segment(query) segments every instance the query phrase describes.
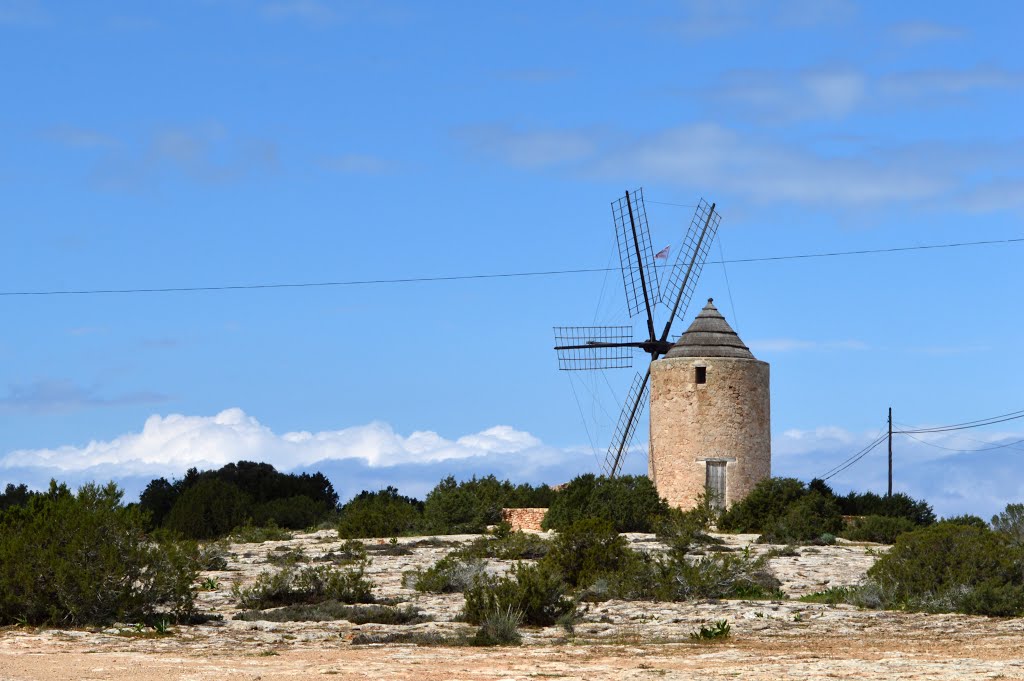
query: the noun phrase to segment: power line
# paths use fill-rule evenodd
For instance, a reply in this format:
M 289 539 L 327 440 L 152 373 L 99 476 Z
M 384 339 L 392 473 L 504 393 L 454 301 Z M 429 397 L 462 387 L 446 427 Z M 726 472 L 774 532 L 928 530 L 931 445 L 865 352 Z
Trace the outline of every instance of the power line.
M 945 432 L 977 428 L 1013 420 L 1024 418 L 1024 410 L 1020 410 L 1000 415 L 977 420 L 943 426 L 895 431 L 893 432 L 904 434 L 917 434 Z
M 388 279 L 363 279 L 311 282 L 285 282 L 229 285 L 94 289 L 65 289 L 25 291 L 0 291 L 0 297 L 65 296 L 128 294 L 177 293 L 281 289 L 364 286 L 377 285 L 537 277 L 608 272 L 621 269 L 614 267 L 534 271 L 394 278 Z M 706 264 L 736 264 L 879 254 L 976 246 L 1024 243 L 1024 237 L 1016 238 L 858 250 L 811 253 L 711 261 Z
M 887 431 L 880 435 L 868 445 L 837 465 L 820 475 L 815 477 L 822 480 L 827 480 L 832 477 L 845 470 L 859 461 L 888 437 Z
M 952 448 L 932 443 L 917 437 L 909 433 L 903 433 L 912 439 L 922 444 L 939 449 L 960 453 L 969 453 L 989 451 L 1005 448 L 1010 448 L 1023 451 L 1020 447 L 1013 447 L 1024 442 L 1024 439 L 1017 440 L 1007 443 L 995 445 L 988 447 L 983 447 L 972 449 Z

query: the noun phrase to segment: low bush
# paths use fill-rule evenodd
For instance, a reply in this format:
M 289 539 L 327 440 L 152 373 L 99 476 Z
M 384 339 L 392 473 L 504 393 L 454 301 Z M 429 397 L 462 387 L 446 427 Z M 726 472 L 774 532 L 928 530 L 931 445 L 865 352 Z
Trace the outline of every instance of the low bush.
M 184 621 L 193 615 L 198 552 L 195 543 L 170 541 L 151 543 L 144 534 L 146 515 L 136 506 L 122 506 L 122 492 L 112 483 L 105 486 L 86 484 L 73 494 L 66 486 L 51 482 L 49 491 L 32 496 L 25 505 L 13 505 L 0 513 L 0 624 L 24 623 L 63 626 L 106 625 L 116 621 L 154 621 L 157 617 Z
M 283 622 L 300 621 L 310 621 L 315 622 L 343 620 L 359 625 L 370 623 L 397 625 L 411 625 L 431 621 L 431 617 L 411 606 L 399 607 L 384 605 L 351 605 L 332 600 L 320 603 L 295 605 L 268 610 L 250 610 L 236 614 L 234 620 Z
M 575 587 L 586 587 L 601 577 L 623 570 L 634 555 L 623 538 L 609 521 L 597 518 L 586 518 L 573 523 L 556 537 L 544 562 L 559 572 L 569 585 Z
M 504 610 L 498 609 L 486 615 L 480 624 L 480 628 L 471 640 L 472 645 L 485 646 L 518 645 L 522 643 L 522 637 L 518 629 L 523 617 L 521 612 L 509 608 Z
M 463 557 L 451 554 L 441 559 L 425 570 L 408 572 L 403 581 L 409 584 L 418 591 L 433 593 L 452 593 L 466 591 L 485 571 L 485 563 L 481 558 Z
M 279 527 L 272 522 L 264 526 L 255 526 L 248 523 L 234 528 L 231 532 L 228 538 L 232 541 L 238 543 L 263 543 L 269 541 L 285 541 L 292 538 L 293 533 Z
M 843 520 L 835 500 L 816 491 L 811 491 L 789 505 L 783 514 L 770 521 L 758 541 L 762 543 L 783 544 L 806 544 L 810 543 L 825 544 L 834 543 L 834 535 L 843 529 Z
M 874 542 L 884 544 L 893 544 L 901 534 L 915 530 L 917 526 L 911 521 L 902 517 L 895 517 L 873 515 L 855 519 L 851 524 L 840 533 L 842 537 L 854 541 Z
M 436 534 L 479 534 L 484 532 L 488 526 L 502 522 L 501 512 L 502 508 L 533 507 L 548 507 L 552 498 L 552 490 L 546 485 L 535 487 L 528 484 L 514 485 L 510 482 L 498 480 L 494 475 L 481 478 L 474 477 L 467 481 L 458 482 L 451 476 L 444 479 L 428 493 L 424 505 L 424 520 L 426 531 Z
M 552 542 L 537 535 L 520 531 L 500 535 L 480 537 L 464 547 L 453 552 L 459 556 L 484 559 L 491 558 L 502 560 L 517 560 L 542 558 L 551 551 Z
M 930 505 L 923 500 L 915 500 L 903 493 L 896 493 L 890 496 L 884 496 L 869 492 L 860 493 L 851 491 L 848 495 L 835 497 L 842 514 L 849 516 L 862 516 L 875 515 L 904 518 L 921 527 L 927 526 L 936 522 L 936 518 Z
M 548 512 L 542 522 L 543 529 L 565 530 L 580 519 L 596 518 L 610 522 L 618 532 L 651 532 L 670 515 L 670 510 L 666 501 L 659 496 L 656 487 L 647 476 L 620 476 L 612 478 L 587 474 L 575 478 L 555 493 Z
M 265 571 L 259 574 L 252 585 L 245 587 L 235 584 L 232 591 L 239 607 L 250 610 L 297 604 L 309 604 L 332 600 L 344 603 L 373 603 L 372 589 L 374 585 L 365 576 L 365 562 L 348 569 L 337 569 L 327 565 L 312 566 L 301 569 L 285 568 L 275 573 Z
M 702 626 L 690 634 L 690 639 L 697 641 L 719 641 L 729 638 L 731 633 L 731 626 L 727 620 L 720 620 L 709 626 Z
M 957 516 L 953 516 L 939 520 L 938 522 L 944 524 L 967 525 L 977 527 L 983 529 L 990 529 L 989 524 L 981 517 L 971 514 L 965 514 Z
M 758 533 L 768 531 L 772 524 L 785 515 L 791 505 L 805 496 L 809 492 L 803 482 L 794 478 L 783 478 L 773 477 L 760 481 L 744 499 L 734 504 L 720 516 L 718 523 L 719 529 L 736 532 Z
M 414 535 L 423 531 L 424 522 L 423 515 L 424 503 L 416 499 L 400 495 L 395 487 L 390 486 L 382 490 L 373 492 L 363 491 L 341 507 L 337 528 L 339 536 L 368 538 L 391 537 Z
M 881 606 L 940 612 L 953 611 L 975 614 L 1008 616 L 1024 613 L 1024 572 L 1021 568 L 1023 554 L 1001 534 L 975 526 L 941 523 L 898 536 L 892 549 L 869 569 L 868 576 L 884 596 L 879 599 Z
M 469 623 L 479 625 L 497 611 L 522 613 L 522 623 L 537 626 L 552 626 L 566 615 L 575 612 L 576 604 L 570 597 L 570 590 L 561 574 L 549 564 L 543 561 L 534 565 L 519 563 L 514 566 L 508 576 L 500 577 L 481 575 L 475 581 L 472 587 L 466 590 L 463 617 Z

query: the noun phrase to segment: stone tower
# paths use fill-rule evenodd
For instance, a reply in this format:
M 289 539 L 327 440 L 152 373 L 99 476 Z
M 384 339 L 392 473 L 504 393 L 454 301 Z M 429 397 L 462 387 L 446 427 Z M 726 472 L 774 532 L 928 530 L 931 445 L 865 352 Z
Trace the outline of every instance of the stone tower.
M 672 505 L 686 510 L 694 507 L 699 494 L 707 487 L 716 492 L 718 506 L 728 506 L 745 497 L 757 482 L 771 475 L 769 365 L 756 359 L 709 299 L 690 327 L 664 357 L 651 363 L 649 475 L 661 495 Z

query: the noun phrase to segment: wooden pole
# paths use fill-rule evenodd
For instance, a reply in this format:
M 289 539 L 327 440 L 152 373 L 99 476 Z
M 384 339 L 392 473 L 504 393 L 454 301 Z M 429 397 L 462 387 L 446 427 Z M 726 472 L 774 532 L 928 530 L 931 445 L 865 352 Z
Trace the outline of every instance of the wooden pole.
M 892 497 L 893 461 L 892 438 L 893 433 L 892 426 L 892 408 L 889 406 L 888 413 L 888 489 L 887 496 Z

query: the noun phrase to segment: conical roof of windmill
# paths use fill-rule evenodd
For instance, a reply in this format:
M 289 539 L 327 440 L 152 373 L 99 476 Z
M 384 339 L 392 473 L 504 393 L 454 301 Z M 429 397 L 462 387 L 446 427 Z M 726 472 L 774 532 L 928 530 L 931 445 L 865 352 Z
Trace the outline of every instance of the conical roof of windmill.
M 756 359 L 713 304 L 713 299 L 709 298 L 706 306 L 702 309 L 686 332 L 682 334 L 674 346 L 666 353 L 665 358 L 688 357 L 724 357 L 750 359 Z

